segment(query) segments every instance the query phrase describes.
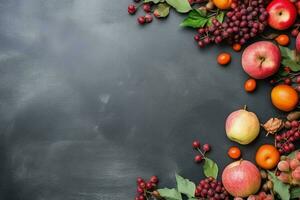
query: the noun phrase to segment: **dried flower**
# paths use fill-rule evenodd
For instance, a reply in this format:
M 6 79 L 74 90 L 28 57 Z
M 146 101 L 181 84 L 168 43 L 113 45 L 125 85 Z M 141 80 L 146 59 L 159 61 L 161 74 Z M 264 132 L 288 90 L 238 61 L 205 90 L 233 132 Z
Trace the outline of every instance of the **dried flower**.
M 271 118 L 264 124 L 262 124 L 262 126 L 266 131 L 268 136 L 269 133 L 270 134 L 274 134 L 280 130 L 284 125 L 283 120 L 276 118 Z

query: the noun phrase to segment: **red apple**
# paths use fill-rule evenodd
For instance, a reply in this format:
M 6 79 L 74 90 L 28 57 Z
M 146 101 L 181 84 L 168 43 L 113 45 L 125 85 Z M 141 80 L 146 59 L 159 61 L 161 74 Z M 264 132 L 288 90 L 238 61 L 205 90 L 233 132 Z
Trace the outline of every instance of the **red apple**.
M 245 49 L 242 56 L 242 66 L 245 72 L 255 79 L 263 79 L 268 77 L 276 73 L 280 67 L 281 57 L 280 49 L 274 44 L 271 42 L 265 41 L 261 41 L 252 44 Z
M 300 52 L 300 32 L 297 36 L 296 41 L 296 50 L 299 54 Z
M 225 188 L 232 196 L 237 197 L 246 197 L 250 195 L 254 194 L 260 189 L 261 181 L 261 177 L 260 173 L 258 169 L 254 164 L 249 161 L 245 160 L 239 160 L 241 161 L 236 161 L 228 165 L 224 170 L 222 176 L 222 181 Z
M 295 5 L 288 0 L 273 0 L 267 7 L 267 11 L 269 15 L 268 20 L 268 24 L 273 28 L 279 30 L 283 30 L 287 29 L 293 25 L 297 17 L 297 11 Z

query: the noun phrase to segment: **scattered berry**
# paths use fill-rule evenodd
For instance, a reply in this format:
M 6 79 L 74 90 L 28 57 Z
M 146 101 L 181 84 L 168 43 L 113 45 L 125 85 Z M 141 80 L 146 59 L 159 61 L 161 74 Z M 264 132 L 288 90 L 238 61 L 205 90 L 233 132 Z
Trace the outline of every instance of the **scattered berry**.
M 134 4 L 130 4 L 129 6 L 128 4 L 128 13 L 132 15 L 135 14 L 136 10 L 136 6 Z
M 289 36 L 285 34 L 282 34 L 278 36 L 275 38 L 275 40 L 279 45 L 286 46 L 288 45 L 290 41 Z
M 151 12 L 151 7 L 149 3 L 145 3 L 143 6 L 143 10 L 147 13 Z
M 194 140 L 192 144 L 193 148 L 198 149 L 196 148 L 200 148 L 200 142 L 197 140 L 195 140 L 195 142 Z
M 239 52 L 241 49 L 241 45 L 239 43 L 235 43 L 235 45 L 234 43 L 232 47 L 234 51 Z
M 211 148 L 209 144 L 204 144 L 203 147 L 203 151 L 205 152 L 209 152 Z
M 228 53 L 222 53 L 220 54 L 219 54 L 217 58 L 217 62 L 221 65 L 227 65 L 231 60 L 231 55 Z
M 253 92 L 256 88 L 256 80 L 254 79 L 249 79 L 245 82 L 244 87 L 245 91 L 249 92 Z
M 151 14 L 147 14 L 146 13 L 145 18 L 146 23 L 151 23 L 153 19 L 152 15 Z
M 146 20 L 144 16 L 139 16 L 137 19 L 138 23 L 141 25 L 145 24 Z
M 240 158 L 241 154 L 241 152 L 239 148 L 237 147 L 230 147 L 228 151 L 228 156 L 233 159 L 236 159 Z

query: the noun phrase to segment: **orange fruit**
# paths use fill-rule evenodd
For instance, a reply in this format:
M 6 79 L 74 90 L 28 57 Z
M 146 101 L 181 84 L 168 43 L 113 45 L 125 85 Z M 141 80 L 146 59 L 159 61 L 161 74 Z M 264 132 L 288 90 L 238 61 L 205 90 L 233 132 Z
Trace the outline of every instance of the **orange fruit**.
M 282 35 L 277 36 L 275 39 L 278 44 L 283 46 L 287 46 L 288 45 L 290 41 L 289 36 L 285 34 L 280 34 Z
M 231 60 L 231 55 L 228 53 L 222 53 L 218 55 L 217 60 L 217 61 L 220 65 L 224 65 L 228 64 Z
M 232 50 L 239 52 L 241 49 L 241 45 L 239 43 L 235 43 L 236 44 L 233 44 L 232 48 L 234 49 Z
M 245 91 L 249 92 L 253 92 L 256 88 L 256 80 L 254 79 L 249 79 L 245 82 L 244 87 Z
M 298 104 L 299 99 L 297 91 L 292 87 L 288 85 L 285 85 L 281 84 L 283 85 L 278 85 L 273 88 L 271 92 L 271 100 L 274 106 L 280 110 L 288 112 L 289 111 L 293 110 Z
M 213 0 L 214 5 L 220 9 L 227 9 L 231 8 L 232 0 Z
M 258 166 L 262 167 L 261 168 L 269 170 L 275 168 L 280 160 L 280 154 L 276 148 L 275 147 L 275 146 L 269 144 L 265 144 L 265 145 L 260 146 L 256 153 L 255 159 Z
M 233 147 L 235 146 L 231 147 L 230 147 L 227 153 L 228 153 L 228 156 L 233 159 L 237 159 L 241 156 L 241 152 L 239 148 L 237 147 Z

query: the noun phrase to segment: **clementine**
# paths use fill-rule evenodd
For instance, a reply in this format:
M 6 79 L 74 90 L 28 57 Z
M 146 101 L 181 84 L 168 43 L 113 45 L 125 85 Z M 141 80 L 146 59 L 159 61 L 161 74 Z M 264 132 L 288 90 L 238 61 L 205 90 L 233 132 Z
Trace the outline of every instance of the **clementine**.
M 258 166 L 262 167 L 261 168 L 269 170 L 275 168 L 280 160 L 280 156 L 279 152 L 275 147 L 275 146 L 269 144 L 265 144 L 265 145 L 260 146 L 256 153 L 255 159 Z
M 292 110 L 297 106 L 299 99 L 297 91 L 292 87 L 288 85 L 278 85 L 274 87 L 271 92 L 271 99 L 274 106 L 279 109 L 287 112 Z

